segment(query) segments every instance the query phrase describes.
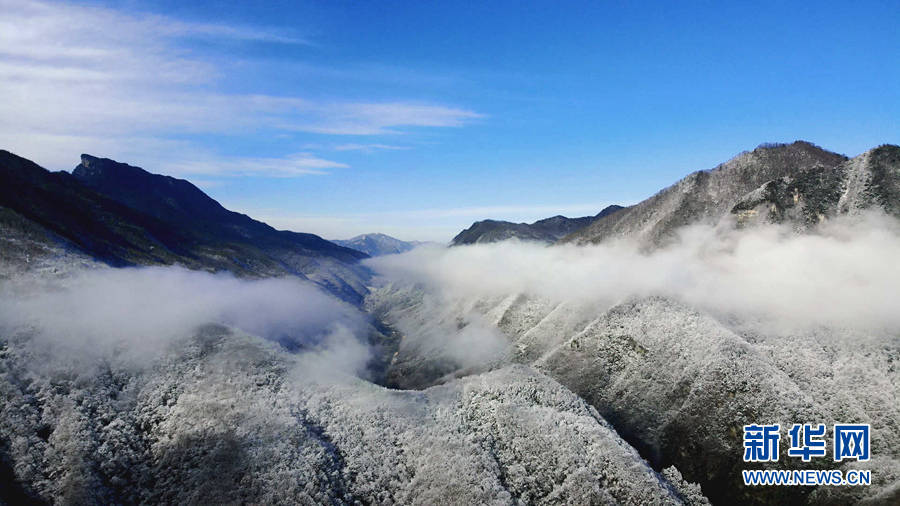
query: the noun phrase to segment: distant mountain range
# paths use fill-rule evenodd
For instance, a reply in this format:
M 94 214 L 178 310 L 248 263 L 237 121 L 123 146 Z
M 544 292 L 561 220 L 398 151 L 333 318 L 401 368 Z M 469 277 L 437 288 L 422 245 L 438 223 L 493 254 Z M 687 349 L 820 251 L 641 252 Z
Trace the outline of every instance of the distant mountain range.
M 570 218 L 560 215 L 540 220 L 530 224 L 493 220 L 485 220 L 476 222 L 453 238 L 451 245 L 461 245 L 496 242 L 514 238 L 521 240 L 553 243 L 565 236 L 590 224 L 595 220 L 614 213 L 624 208 L 617 205 L 612 205 L 603 209 L 598 215 L 575 218 Z
M 405 241 L 380 233 L 369 233 L 356 236 L 350 239 L 344 240 L 333 240 L 333 243 L 365 253 L 372 257 L 405 252 L 425 243 L 418 241 Z
M 9 210 L 2 215 L 4 220 L 14 220 L 20 229 L 23 225 L 22 218 L 35 227 L 49 232 L 57 242 L 114 266 L 180 264 L 190 268 L 214 271 L 227 270 L 241 276 L 271 276 L 289 274 L 314 281 L 347 301 L 360 302 L 365 294 L 365 270 L 356 264 L 367 254 L 335 244 L 315 235 L 277 230 L 245 215 L 227 210 L 188 181 L 150 173 L 138 167 L 84 154 L 73 172 L 51 172 L 22 157 L 0 149 L 0 206 Z

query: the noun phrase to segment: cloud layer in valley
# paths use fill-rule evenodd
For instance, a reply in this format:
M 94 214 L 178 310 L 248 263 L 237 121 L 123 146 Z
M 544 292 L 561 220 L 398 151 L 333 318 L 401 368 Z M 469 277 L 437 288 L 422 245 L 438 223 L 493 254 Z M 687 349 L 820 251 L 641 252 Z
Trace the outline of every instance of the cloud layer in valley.
M 900 313 L 895 290 L 900 284 L 900 272 L 895 265 L 900 253 L 900 223 L 892 218 L 874 214 L 837 219 L 822 225 L 816 234 L 798 234 L 786 227 L 768 226 L 747 230 L 735 230 L 729 227 L 692 226 L 682 230 L 677 245 L 646 254 L 628 240 L 587 247 L 567 245 L 549 247 L 530 243 L 512 242 L 449 248 L 422 248 L 403 254 L 367 260 L 368 264 L 387 279 L 402 284 L 417 284 L 447 300 L 471 300 L 524 294 L 552 301 L 591 305 L 597 314 L 630 296 L 664 295 L 717 314 L 767 322 L 780 330 L 825 326 L 892 332 L 900 332 Z
M 69 367 L 73 362 L 89 365 L 101 360 L 113 359 L 140 366 L 152 362 L 173 343 L 191 336 L 202 326 L 211 323 L 229 325 L 251 334 L 278 342 L 286 348 L 312 354 L 325 367 L 353 374 L 363 372 L 370 351 L 362 338 L 367 330 L 367 320 L 356 309 L 324 293 L 309 283 L 294 279 L 241 280 L 226 274 L 212 274 L 172 267 L 86 270 L 66 279 L 42 283 L 25 280 L 5 284 L 0 294 L 0 327 L 6 337 L 24 334 L 36 358 L 62 362 L 60 366 Z

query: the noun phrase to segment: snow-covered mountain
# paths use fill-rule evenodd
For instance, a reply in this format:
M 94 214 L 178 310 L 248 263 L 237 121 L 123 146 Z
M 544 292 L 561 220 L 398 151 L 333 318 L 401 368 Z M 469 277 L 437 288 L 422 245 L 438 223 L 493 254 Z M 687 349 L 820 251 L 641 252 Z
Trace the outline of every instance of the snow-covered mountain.
M 695 172 L 646 200 L 600 219 L 564 238 L 564 242 L 587 244 L 618 238 L 633 238 L 653 247 L 668 243 L 681 226 L 698 223 L 716 223 L 731 215 L 739 224 L 792 222 L 797 228 L 806 228 L 838 214 L 878 207 L 895 216 L 900 216 L 897 202 L 900 198 L 900 147 L 891 145 L 877 147 L 851 160 L 804 141 L 797 141 L 791 144 L 763 145 L 751 151 L 743 153 L 711 170 Z
M 462 248 L 420 248 L 370 259 L 317 238 L 286 236 L 204 204 L 213 226 L 235 225 L 218 236 L 188 223 L 178 231 L 196 239 L 194 257 L 154 235 L 182 215 L 206 201 L 180 182 L 148 177 L 151 193 L 124 192 L 113 200 L 106 177 L 87 170 L 108 163 L 89 158 L 77 176 L 46 174 L 12 156 L 0 175 L 23 186 L 1 190 L 0 237 L 0 503 L 19 503 L 586 504 L 897 504 L 900 496 L 900 308 L 898 304 L 900 241 L 900 147 L 882 146 L 850 160 L 805 143 L 757 148 L 709 172 L 695 173 L 647 201 L 601 217 L 555 246 L 527 241 L 481 242 Z M 802 461 L 785 457 L 773 464 L 743 463 L 743 424 L 870 423 L 873 455 L 869 462 Z M 874 482 L 866 487 L 746 487 L 740 470 L 761 469 L 869 469 Z M 228 246 L 213 241 L 235 231 L 267 238 Z M 132 268 L 121 269 L 100 251 L 127 258 Z M 340 278 L 358 297 L 345 297 Z M 300 241 L 296 253 L 283 241 Z
M 41 269 L 19 274 L 2 285 L 0 312 L 0 500 L 10 504 L 40 501 L 56 503 L 257 503 L 346 504 L 369 503 L 430 504 L 454 503 L 615 504 L 706 504 L 698 486 L 686 483 L 674 467 L 658 473 L 591 407 L 565 387 L 530 367 L 514 364 L 420 391 L 391 390 L 356 376 L 339 366 L 347 362 L 355 337 L 345 335 L 344 347 L 322 347 L 296 353 L 270 340 L 216 322 L 195 327 L 183 318 L 204 321 L 195 310 L 222 303 L 260 303 L 234 322 L 255 325 L 265 335 L 281 326 L 273 313 L 296 319 L 293 307 L 281 312 L 255 282 L 191 276 L 185 284 L 210 297 L 185 314 L 183 301 L 167 301 L 167 273 L 158 269 L 144 277 L 132 271 L 142 285 L 125 286 L 121 294 L 96 293 L 96 277 L 116 273 L 97 263 L 85 273 Z M 60 304 L 59 299 L 92 305 L 65 309 L 59 314 L 31 321 L 29 315 Z M 321 307 L 300 318 L 300 323 L 323 313 Z M 121 320 L 122 306 L 136 303 Z M 15 324 L 22 319 L 34 322 L 33 326 Z M 195 285 L 214 282 L 214 289 Z
M 350 239 L 344 240 L 332 240 L 336 244 L 365 253 L 370 256 L 377 256 L 401 253 L 411 250 L 424 243 L 417 241 L 403 241 L 387 235 L 379 233 L 370 233 L 356 236 Z
M 530 364 L 583 397 L 657 469 L 674 464 L 688 481 L 698 482 L 713 503 L 894 503 L 900 488 L 900 376 L 894 363 L 900 355 L 900 322 L 892 285 L 900 282 L 892 259 L 900 256 L 900 222 L 897 217 L 900 147 L 881 146 L 849 161 L 803 142 L 747 152 L 710 173 L 695 174 L 648 200 L 596 222 L 554 248 L 501 243 L 370 262 L 385 284 L 367 297 L 367 307 L 398 331 L 401 338 L 385 378 L 397 388 L 421 388 L 514 363 Z M 868 468 L 881 478 L 869 488 L 745 488 L 739 471 L 754 467 L 741 460 L 741 427 L 762 420 L 788 425 L 804 420 L 868 422 L 883 444 Z M 797 469 L 798 463 L 786 458 L 779 466 Z M 574 246 L 589 236 L 601 244 Z M 850 466 L 820 461 L 817 468 Z
M 530 224 L 495 220 L 484 220 L 475 222 L 468 228 L 462 231 L 451 241 L 451 245 L 480 244 L 501 241 L 514 238 L 519 240 L 552 243 L 587 226 L 598 219 L 614 213 L 624 208 L 617 205 L 611 205 L 600 211 L 597 215 L 574 218 L 570 218 L 559 215 L 536 221 Z
M 865 497 L 877 503 L 892 502 L 900 475 L 900 374 L 894 364 L 900 353 L 900 324 L 895 320 L 884 329 L 874 313 L 870 316 L 874 328 L 854 328 L 849 320 L 829 324 L 825 318 L 811 318 L 812 324 L 770 323 L 775 315 L 755 312 L 723 312 L 690 304 L 674 295 L 632 296 L 620 286 L 592 297 L 563 292 L 555 297 L 525 289 L 502 296 L 492 290 L 492 284 L 506 284 L 505 274 L 488 275 L 487 269 L 457 273 L 460 278 L 479 279 L 484 288 L 432 285 L 430 276 L 412 277 L 382 269 L 389 284 L 368 296 L 374 310 L 403 335 L 387 374 L 388 383 L 400 388 L 422 388 L 515 363 L 530 365 L 569 388 L 596 409 L 657 470 L 674 465 L 687 480 L 700 483 L 713 503 L 767 504 L 772 503 L 853 503 Z M 879 481 L 868 488 L 792 488 L 753 489 L 742 486 L 740 470 L 755 467 L 742 461 L 741 426 L 762 421 L 789 426 L 799 420 L 869 422 L 880 446 L 868 468 Z M 459 259 L 459 264 L 471 264 L 474 257 L 501 255 L 502 251 L 485 252 Z M 829 461 L 816 461 L 818 467 L 850 469 Z M 900 242 L 895 237 L 889 254 L 900 254 Z M 797 469 L 794 459 L 783 459 L 778 465 Z M 457 264 L 446 256 L 434 264 Z M 872 296 L 858 290 L 855 296 L 867 299 Z M 717 297 L 734 297 L 727 289 Z M 886 268 L 885 261 L 878 261 L 877 270 Z

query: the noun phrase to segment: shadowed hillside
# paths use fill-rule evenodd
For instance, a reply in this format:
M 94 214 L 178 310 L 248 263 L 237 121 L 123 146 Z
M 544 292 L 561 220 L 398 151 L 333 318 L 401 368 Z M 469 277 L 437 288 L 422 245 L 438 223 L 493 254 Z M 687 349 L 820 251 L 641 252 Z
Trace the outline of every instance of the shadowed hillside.
M 190 268 L 217 271 L 227 270 L 242 276 L 271 276 L 288 274 L 313 280 L 346 300 L 360 302 L 363 296 L 365 271 L 356 263 L 368 255 L 332 243 L 314 235 L 277 230 L 263 223 L 226 209 L 187 181 L 154 174 L 129 165 L 85 155 L 72 173 L 48 171 L 30 161 L 5 151 L 0 151 L 0 205 L 33 222 L 83 252 L 113 266 L 180 264 Z

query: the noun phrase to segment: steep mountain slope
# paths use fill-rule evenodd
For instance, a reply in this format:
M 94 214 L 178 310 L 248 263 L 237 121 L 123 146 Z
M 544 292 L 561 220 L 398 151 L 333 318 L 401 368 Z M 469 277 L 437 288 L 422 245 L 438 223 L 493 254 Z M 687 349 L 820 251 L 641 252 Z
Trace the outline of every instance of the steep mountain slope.
M 587 226 L 595 220 L 612 214 L 623 208 L 616 205 L 610 205 L 595 216 L 589 216 L 577 218 L 569 218 L 560 215 L 540 220 L 530 224 L 491 220 L 479 221 L 461 232 L 452 240 L 451 245 L 458 245 L 497 242 L 513 238 L 529 241 L 552 243 L 563 237 Z
M 350 239 L 344 240 L 337 240 L 331 241 L 336 244 L 362 252 L 372 257 L 405 252 L 411 250 L 421 243 L 404 241 L 395 238 L 381 233 L 370 233 L 356 236 Z
M 127 207 L 85 187 L 69 174 L 64 172 L 51 173 L 31 162 L 6 151 L 0 151 L 0 204 L 67 240 L 82 250 L 114 265 L 146 263 L 170 263 L 187 252 L 179 247 L 187 238 L 168 228 L 163 222 Z M 166 247 L 165 243 L 171 243 L 172 249 Z
M 79 252 L 78 248 L 40 226 L 8 208 L 0 207 L 0 282 L 25 273 L 34 272 L 53 272 L 61 274 L 90 266 L 95 263 L 89 256 Z
M 874 502 L 890 504 L 900 480 L 900 375 L 894 364 L 900 352 L 896 335 L 853 330 L 845 327 L 775 332 L 759 322 L 743 321 L 732 316 L 721 319 L 665 297 L 632 298 L 598 313 L 596 303 L 575 303 L 519 294 L 502 297 L 440 296 L 405 286 L 390 286 L 370 294 L 370 302 L 391 309 L 382 316 L 404 334 L 388 374 L 389 382 L 409 388 L 438 384 L 514 362 L 531 364 L 584 398 L 658 470 L 674 464 L 688 481 L 700 483 L 713 503 L 746 504 L 846 504 L 881 495 L 891 499 Z M 869 468 L 877 478 L 871 487 L 820 488 L 792 487 L 750 488 L 742 486 L 740 470 L 757 468 L 742 462 L 740 426 L 765 420 L 789 425 L 799 420 L 848 420 L 869 422 L 880 443 Z M 465 340 L 466 328 L 476 328 L 483 341 L 492 327 L 510 342 L 507 350 L 474 367 L 447 350 L 468 346 L 484 357 L 486 346 Z M 782 459 L 779 465 L 790 468 L 804 467 L 794 459 Z M 813 468 L 838 467 L 833 461 L 818 460 Z M 443 334 L 444 339 L 422 339 Z
M 841 164 L 832 170 L 805 170 L 767 182 L 743 197 L 733 206 L 731 213 L 736 216 L 739 225 L 766 223 L 791 223 L 800 228 L 812 226 L 838 214 L 854 213 L 871 208 L 880 208 L 888 214 L 900 217 L 900 146 L 885 145 L 871 150 Z
M 635 239 L 649 247 L 659 246 L 671 240 L 676 229 L 685 225 L 696 223 L 715 223 L 727 215 L 750 193 L 768 183 L 786 178 L 796 178 L 806 174 L 810 177 L 827 179 L 838 178 L 834 174 L 848 160 L 844 156 L 829 152 L 807 142 L 798 141 L 788 145 L 763 146 L 742 154 L 708 171 L 695 172 L 646 200 L 606 217 L 596 220 L 588 226 L 565 237 L 561 241 L 579 244 L 597 243 L 610 239 L 627 237 Z
M 741 434 L 733 429 L 760 419 L 788 422 L 795 420 L 836 420 L 845 417 L 869 420 L 882 443 L 878 466 L 882 479 L 900 479 L 900 442 L 894 420 L 899 416 L 896 388 L 888 388 L 882 377 L 897 378 L 884 363 L 898 349 L 885 353 L 886 341 L 855 333 L 855 344 L 847 343 L 844 335 L 834 331 L 804 334 L 759 337 L 758 332 L 747 333 L 732 329 L 714 319 L 671 300 L 652 298 L 624 302 L 609 311 L 539 361 L 539 367 L 580 395 L 616 426 L 649 460 L 659 466 L 675 465 L 686 475 L 704 484 L 704 492 L 715 502 L 797 501 L 811 492 L 801 489 L 769 491 L 748 490 L 742 486 L 740 470 L 755 467 L 741 460 Z M 816 343 L 832 348 L 806 354 L 801 361 L 791 355 L 791 350 L 812 346 Z M 797 463 L 785 458 L 780 465 L 794 468 Z M 817 462 L 818 467 L 837 467 L 833 462 Z M 858 369 L 864 364 L 872 369 L 864 373 Z
M 522 244 L 486 244 L 470 248 L 452 248 L 431 257 L 412 252 L 408 261 L 369 260 L 384 283 L 367 297 L 367 307 L 397 329 L 399 343 L 386 377 L 391 385 L 419 389 L 516 363 L 530 364 L 584 398 L 657 469 L 675 465 L 688 481 L 700 483 L 714 504 L 898 504 L 900 497 L 900 329 L 894 287 L 900 280 L 893 265 L 900 252 L 900 147 L 885 144 L 850 160 L 801 142 L 790 145 L 762 147 L 733 159 L 712 171 L 696 173 L 639 204 L 598 220 L 551 248 Z M 760 422 L 788 425 L 809 421 L 868 423 L 881 442 L 870 462 L 847 464 L 824 458 L 811 464 L 783 457 L 775 467 L 791 469 L 872 469 L 871 487 L 746 487 L 740 470 L 764 467 L 743 462 L 741 426 Z M 609 239 L 634 238 L 636 243 Z
M 339 246 L 313 235 L 276 230 L 263 223 L 225 209 L 187 181 L 151 174 L 137 167 L 85 155 L 73 174 L 62 172 L 52 173 L 27 160 L 6 151 L 0 151 L 0 204 L 81 251 L 113 266 L 168 264 L 181 264 L 194 269 L 227 270 L 243 276 L 268 276 L 289 274 L 313 280 L 344 299 L 359 302 L 365 293 L 365 271 L 356 264 L 366 254 Z

